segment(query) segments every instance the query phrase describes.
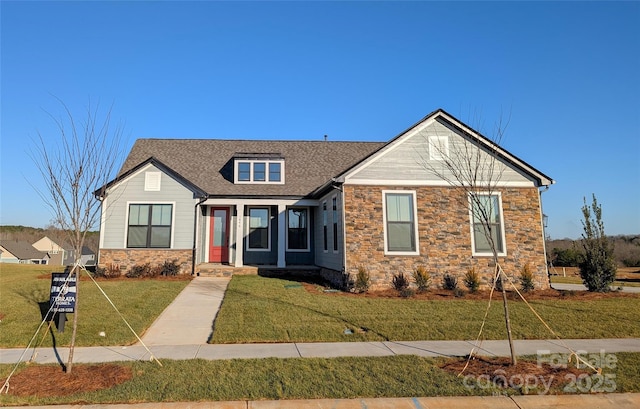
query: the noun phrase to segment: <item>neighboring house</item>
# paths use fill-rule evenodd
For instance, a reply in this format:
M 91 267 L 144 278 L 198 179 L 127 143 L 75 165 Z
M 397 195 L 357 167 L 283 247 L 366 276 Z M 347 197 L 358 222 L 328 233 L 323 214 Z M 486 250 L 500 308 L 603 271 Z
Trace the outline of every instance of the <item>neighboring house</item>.
M 394 274 L 402 271 L 408 274 L 422 264 L 431 274 L 436 285 L 445 272 L 461 276 L 473 266 L 487 285 L 493 272 L 492 259 L 484 244 L 485 240 L 476 234 L 464 191 L 435 176 L 428 167 L 441 167 L 444 151 L 465 139 L 487 154 L 490 141 L 441 109 L 432 113 L 387 143 L 366 142 L 141 139 L 136 141 L 117 178 L 95 192 L 102 204 L 99 255 L 99 265 L 118 264 L 123 271 L 133 265 L 177 259 L 185 271 L 197 272 L 211 263 L 241 268 L 245 266 L 285 267 L 316 266 L 324 277 L 338 283 L 346 272 L 352 279 L 360 267 L 367 268 L 375 287 L 389 285 Z M 493 220 L 499 243 L 500 262 L 508 274 L 517 278 L 526 264 L 533 270 L 537 288 L 548 288 L 541 206 L 541 192 L 554 182 L 547 176 L 501 148 L 497 156 L 501 180 L 491 199 L 497 206 Z
M 41 251 L 47 252 L 50 256 L 50 260 L 49 264 L 66 266 L 73 265 L 75 258 L 75 251 L 72 246 L 64 242 L 58 244 L 46 236 L 33 244 L 33 247 Z M 94 252 L 86 246 L 83 246 L 81 260 L 82 265 L 87 266 L 92 266 L 96 265 L 96 256 Z
M 40 251 L 45 252 L 49 255 L 50 259 L 49 264 L 54 265 L 64 265 L 65 253 L 65 248 L 52 240 L 46 236 L 33 243 L 33 247 Z
M 40 251 L 35 248 L 29 243 L 25 241 L 11 240 L 0 240 L 0 262 L 3 263 L 38 264 L 48 264 L 50 259 L 48 253 Z

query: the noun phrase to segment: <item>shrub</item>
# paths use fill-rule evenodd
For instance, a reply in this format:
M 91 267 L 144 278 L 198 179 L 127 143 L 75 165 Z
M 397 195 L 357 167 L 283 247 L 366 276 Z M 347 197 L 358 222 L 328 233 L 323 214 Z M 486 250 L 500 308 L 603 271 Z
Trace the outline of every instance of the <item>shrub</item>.
M 129 278 L 139 278 L 148 277 L 152 275 L 152 269 L 149 262 L 141 265 L 137 264 L 131 267 L 127 272 L 125 276 Z
M 414 281 L 418 289 L 418 292 L 424 292 L 428 291 L 430 284 L 431 278 L 429 274 L 424 266 L 418 266 L 416 270 L 414 270 L 413 275 Z
M 117 278 L 121 276 L 120 266 L 116 264 L 110 263 L 104 267 L 96 266 L 94 272 L 92 273 L 94 277 L 99 278 Z
M 358 271 L 354 285 L 355 290 L 360 293 L 367 292 L 370 286 L 370 274 L 363 266 L 359 266 Z
M 401 293 L 405 290 L 409 288 L 409 281 L 406 277 L 403 272 L 399 272 L 398 274 L 394 274 L 392 281 L 392 285 L 395 290 Z
M 177 262 L 177 260 L 172 260 L 174 261 L 166 261 L 160 266 L 160 270 L 159 274 L 163 276 L 175 276 L 179 274 L 180 270 L 180 266 Z
M 443 277 L 442 287 L 447 290 L 451 290 L 452 291 L 456 290 L 456 289 L 458 285 L 457 278 L 447 273 Z
M 613 255 L 613 247 L 608 240 L 604 232 L 604 226 L 602 220 L 602 209 L 598 204 L 594 194 L 591 206 L 587 206 L 585 198 L 582 210 L 584 219 L 582 222 L 584 230 L 582 244 L 585 251 L 585 256 L 583 261 L 579 264 L 580 274 L 584 284 L 590 292 L 605 292 L 610 291 L 610 286 L 615 279 L 617 270 Z
M 503 289 L 503 285 L 502 272 L 501 275 L 497 278 L 499 279 L 492 278 L 491 281 L 492 286 L 494 286 L 497 291 L 502 291 Z
M 534 278 L 533 273 L 530 268 L 528 263 L 521 270 L 520 278 L 521 288 L 523 292 L 528 292 L 534 290 L 535 286 L 534 285 Z
M 473 268 L 468 269 L 465 275 L 464 279 L 464 283 L 471 293 L 473 293 L 477 292 L 480 286 L 480 282 L 478 273 L 476 272 L 475 268 L 471 267 Z

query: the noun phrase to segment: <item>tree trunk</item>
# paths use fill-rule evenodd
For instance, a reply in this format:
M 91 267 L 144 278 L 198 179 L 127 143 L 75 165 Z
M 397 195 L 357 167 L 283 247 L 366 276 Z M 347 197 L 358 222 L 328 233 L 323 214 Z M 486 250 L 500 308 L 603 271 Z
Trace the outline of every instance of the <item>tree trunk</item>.
M 515 366 L 517 364 L 517 360 L 513 343 L 512 334 L 509 315 L 505 285 L 503 278 L 504 272 L 500 269 L 500 277 L 503 303 L 504 314 L 509 346 L 510 350 L 511 360 L 511 365 Z
M 70 343 L 69 355 L 65 373 L 66 371 L 69 375 L 72 371 L 74 350 L 75 346 L 75 342 L 77 330 L 78 318 L 78 312 L 79 308 L 78 299 L 80 278 L 78 272 L 79 268 L 77 263 L 74 263 L 74 266 L 72 270 L 71 274 L 75 274 L 76 278 L 76 291 L 75 308 L 74 312 L 72 333 Z

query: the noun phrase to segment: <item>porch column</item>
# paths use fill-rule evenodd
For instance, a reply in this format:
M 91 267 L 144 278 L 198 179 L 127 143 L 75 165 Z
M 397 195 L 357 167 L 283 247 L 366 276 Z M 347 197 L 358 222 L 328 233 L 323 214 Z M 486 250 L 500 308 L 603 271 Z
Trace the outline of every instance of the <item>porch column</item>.
M 243 243 L 244 233 L 244 204 L 236 204 L 236 215 L 235 248 L 235 267 L 243 267 L 243 253 L 244 247 Z
M 278 238 L 277 243 L 278 247 L 277 260 L 277 267 L 282 268 L 286 267 L 285 253 L 286 249 L 286 205 L 282 204 L 278 204 Z

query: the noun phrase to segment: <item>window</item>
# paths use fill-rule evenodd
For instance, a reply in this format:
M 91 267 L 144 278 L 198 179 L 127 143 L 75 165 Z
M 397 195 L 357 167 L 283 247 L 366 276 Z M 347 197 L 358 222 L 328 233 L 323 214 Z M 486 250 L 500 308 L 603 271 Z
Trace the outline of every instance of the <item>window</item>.
M 277 162 L 272 162 L 274 163 L 269 163 L 269 181 L 272 182 L 280 182 L 281 180 L 281 170 L 282 164 Z
M 262 162 L 257 162 L 253 164 L 253 180 L 257 182 L 262 181 L 263 183 L 266 179 L 266 163 Z
M 270 215 L 269 208 L 249 208 L 249 221 L 248 225 L 249 229 L 248 235 L 247 246 L 247 250 L 266 251 L 270 250 L 269 229 L 269 225 Z
M 429 136 L 428 140 L 429 154 L 429 159 L 436 161 L 441 161 L 449 156 L 449 151 L 448 136 Z
M 338 252 L 338 220 L 337 201 L 337 197 L 334 196 L 332 199 L 332 211 L 333 233 L 333 248 L 334 252 Z
M 415 192 L 390 191 L 383 192 L 384 201 L 385 231 L 385 249 L 387 253 L 410 254 L 418 254 L 417 245 L 417 227 L 415 221 L 416 217 L 415 200 Z
M 304 208 L 290 208 L 287 213 L 288 225 L 287 248 L 289 250 L 309 250 L 308 225 L 308 209 Z
M 323 232 L 323 249 L 326 253 L 328 250 L 328 221 L 327 202 L 325 201 L 322 206 Z
M 251 179 L 251 164 L 248 162 L 241 162 L 239 163 L 238 164 L 238 168 L 237 177 L 238 181 L 250 181 Z
M 171 241 L 171 226 L 173 205 L 169 204 L 130 204 L 129 209 L 127 240 L 127 247 L 132 248 L 169 248 Z
M 470 202 L 472 226 L 473 255 L 493 255 L 491 240 L 495 245 L 498 255 L 506 255 L 502 217 L 502 212 L 501 199 L 500 195 L 478 194 L 470 196 Z
M 284 159 L 268 160 L 248 160 L 235 160 L 235 183 L 265 183 L 280 184 L 284 183 Z

